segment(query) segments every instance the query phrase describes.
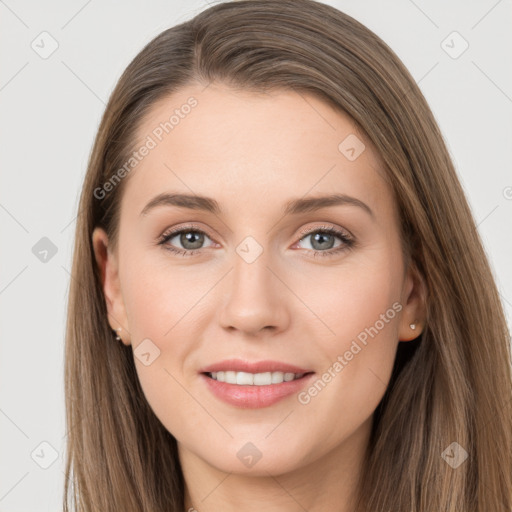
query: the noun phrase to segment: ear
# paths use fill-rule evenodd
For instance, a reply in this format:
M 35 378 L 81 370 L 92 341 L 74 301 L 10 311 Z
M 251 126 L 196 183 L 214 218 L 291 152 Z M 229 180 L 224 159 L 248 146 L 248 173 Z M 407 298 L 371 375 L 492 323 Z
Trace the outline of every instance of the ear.
M 423 277 L 413 262 L 408 267 L 402 291 L 402 302 L 403 307 L 399 329 L 399 341 L 408 341 L 416 339 L 422 332 L 425 326 L 426 320 L 426 285 Z
M 94 229 L 92 236 L 92 241 L 96 262 L 100 272 L 102 286 L 107 308 L 108 320 L 111 327 L 114 331 L 120 329 L 117 334 L 125 345 L 130 345 L 130 341 L 127 318 L 123 299 L 120 286 L 118 260 L 115 253 L 110 249 L 108 242 L 108 237 L 105 231 L 98 227 Z

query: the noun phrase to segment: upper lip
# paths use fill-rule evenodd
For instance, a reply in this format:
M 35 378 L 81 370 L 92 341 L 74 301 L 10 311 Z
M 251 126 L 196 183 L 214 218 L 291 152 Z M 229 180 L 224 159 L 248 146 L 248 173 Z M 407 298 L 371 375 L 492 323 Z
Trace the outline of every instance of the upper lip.
M 299 374 L 312 372 L 312 370 L 305 369 L 300 367 L 279 361 L 265 360 L 254 362 L 245 361 L 240 359 L 232 359 L 228 360 L 224 360 L 204 367 L 199 370 L 200 373 L 208 373 L 222 371 L 232 371 L 254 373 L 279 372 Z

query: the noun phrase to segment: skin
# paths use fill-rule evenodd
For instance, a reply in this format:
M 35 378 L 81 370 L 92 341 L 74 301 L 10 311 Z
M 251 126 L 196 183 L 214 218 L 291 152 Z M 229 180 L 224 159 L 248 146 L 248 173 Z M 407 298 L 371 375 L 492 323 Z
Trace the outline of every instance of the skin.
M 93 234 L 94 251 L 102 274 L 111 328 L 120 330 L 122 342 L 135 348 L 148 337 L 161 353 L 148 367 L 135 357 L 136 370 L 146 397 L 157 417 L 178 441 L 180 459 L 186 482 L 186 510 L 211 511 L 297 511 L 351 510 L 374 412 L 388 386 L 398 342 L 418 337 L 424 316 L 424 285 L 412 267 L 405 267 L 401 252 L 397 206 L 390 186 L 385 180 L 382 162 L 370 141 L 357 131 L 352 119 L 312 95 L 283 90 L 269 94 L 235 90 L 219 84 L 191 85 L 156 103 L 137 131 L 140 142 L 192 95 L 199 103 L 142 161 L 126 179 L 122 198 L 118 247 L 112 251 L 106 233 L 98 227 Z M 235 357 L 253 361 L 269 359 L 287 362 L 323 374 L 349 347 L 358 334 L 374 324 L 396 301 L 403 307 L 308 404 L 300 404 L 296 394 L 265 408 L 245 409 L 226 404 L 211 394 L 197 372 L 202 366 Z M 190 257 L 177 256 L 156 243 L 161 234 L 191 222 L 207 234 L 201 247 Z M 167 205 L 139 214 L 148 202 L 163 191 L 210 196 L 220 202 L 221 215 Z M 296 215 L 283 215 L 284 204 L 291 199 L 332 194 L 344 193 L 368 204 L 375 216 L 354 205 L 338 205 Z M 313 252 L 332 251 L 345 242 L 329 235 L 323 246 L 314 245 L 313 234 L 302 235 L 300 229 L 332 226 L 353 236 L 357 245 L 326 258 Z M 351 133 L 365 143 L 365 150 L 352 162 L 337 147 Z M 250 235 L 264 250 L 254 262 L 248 264 L 235 250 Z M 258 463 L 246 468 L 236 453 L 250 441 L 262 455 Z M 166 243 L 180 249 L 195 247 L 177 236 Z

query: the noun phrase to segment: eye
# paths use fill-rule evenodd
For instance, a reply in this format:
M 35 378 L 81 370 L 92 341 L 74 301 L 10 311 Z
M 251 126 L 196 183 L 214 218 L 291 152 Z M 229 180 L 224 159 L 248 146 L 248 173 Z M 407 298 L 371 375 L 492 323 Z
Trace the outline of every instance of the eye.
M 323 257 L 336 255 L 342 252 L 350 249 L 355 245 L 355 241 L 351 236 L 344 232 L 333 227 L 325 227 L 313 229 L 305 230 L 300 233 L 304 235 L 296 245 L 309 239 L 311 247 L 305 249 L 310 249 L 313 253 L 314 257 L 319 256 Z M 157 243 L 173 253 L 183 256 L 192 256 L 202 249 L 206 239 L 211 240 L 204 231 L 195 226 L 187 226 L 171 230 L 162 234 Z M 340 242 L 337 246 L 335 243 L 337 238 Z M 181 248 L 175 245 L 180 244 Z
M 332 227 L 327 228 L 319 228 L 307 230 L 305 231 L 306 235 L 298 243 L 308 239 L 314 256 L 332 256 L 352 248 L 356 241 L 346 233 Z M 335 240 L 336 238 L 342 242 L 335 246 Z
M 201 250 L 206 238 L 210 239 L 205 232 L 193 226 L 188 227 L 184 227 L 163 233 L 158 242 L 159 245 L 163 245 L 165 249 L 177 254 L 185 256 L 190 256 L 196 253 L 200 248 Z M 174 245 L 178 243 L 183 247 L 181 248 Z M 175 239 L 174 243 L 170 243 Z

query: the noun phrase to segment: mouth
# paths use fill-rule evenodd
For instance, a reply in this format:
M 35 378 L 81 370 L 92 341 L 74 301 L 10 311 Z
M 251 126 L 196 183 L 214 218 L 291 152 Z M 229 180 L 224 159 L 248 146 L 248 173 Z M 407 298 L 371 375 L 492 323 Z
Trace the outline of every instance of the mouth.
M 261 361 L 252 363 L 238 359 L 233 359 L 211 365 L 200 370 L 199 374 L 207 389 L 212 395 L 221 401 L 237 408 L 252 409 L 268 407 L 286 398 L 298 393 L 311 382 L 315 371 L 276 361 Z

